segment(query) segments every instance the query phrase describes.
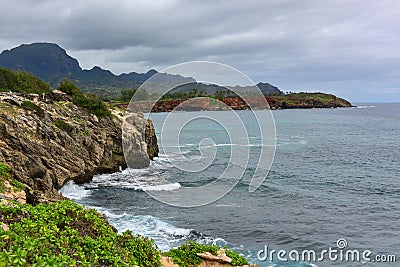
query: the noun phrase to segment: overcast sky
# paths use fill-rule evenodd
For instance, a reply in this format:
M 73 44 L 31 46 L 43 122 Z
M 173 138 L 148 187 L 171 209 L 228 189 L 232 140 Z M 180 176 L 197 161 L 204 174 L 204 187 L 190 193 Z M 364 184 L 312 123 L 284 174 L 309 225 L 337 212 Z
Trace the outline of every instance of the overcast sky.
M 209 60 L 227 64 L 243 72 L 256 82 L 262 81 L 272 83 L 284 91 L 322 91 L 336 94 L 355 102 L 378 101 L 400 102 L 400 0 L 363 1 L 339 0 L 311 0 L 307 1 L 291 0 L 225 1 L 178 1 L 146 0 L 80 1 L 52 0 L 0 1 L 0 50 L 9 49 L 22 43 L 43 42 L 54 42 L 66 49 L 68 54 L 78 59 L 83 68 L 89 69 L 96 65 L 118 74 L 124 72 L 144 72 L 152 68 L 159 70 L 175 64 L 193 60 Z

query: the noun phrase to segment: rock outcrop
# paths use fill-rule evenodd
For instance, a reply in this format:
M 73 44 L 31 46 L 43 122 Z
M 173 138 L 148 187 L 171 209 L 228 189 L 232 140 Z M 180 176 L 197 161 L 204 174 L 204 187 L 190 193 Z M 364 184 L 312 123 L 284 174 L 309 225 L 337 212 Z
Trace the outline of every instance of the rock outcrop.
M 212 253 L 208 252 L 197 253 L 197 256 L 200 257 L 201 261 L 197 266 L 192 266 L 195 267 L 249 267 L 259 267 L 259 265 L 255 263 L 247 265 L 237 266 L 232 265 L 232 259 L 226 255 L 226 253 L 225 249 L 221 248 L 220 248 L 217 254 L 218 255 L 213 255 Z M 179 265 L 174 262 L 173 258 L 162 255 L 161 256 L 161 262 L 163 267 L 179 267 Z
M 26 95 L 14 93 L 0 93 L 0 161 L 11 167 L 13 176 L 19 181 L 27 185 L 25 190 L 28 203 L 36 203 L 57 200 L 63 198 L 57 191 L 68 181 L 73 180 L 77 183 L 89 182 L 95 174 L 115 172 L 121 167 L 126 168 L 122 140 L 121 119 L 115 116 L 100 118 L 90 114 L 73 104 L 70 97 L 60 92 L 54 92 L 46 95 Z M 136 167 L 140 168 L 148 166 L 149 158 L 143 131 L 138 130 L 130 147 L 135 153 L 135 157 L 131 159 Z M 130 118 L 135 120 L 139 124 L 147 123 L 141 115 L 131 113 Z M 151 151 L 151 157 L 156 156 L 156 151 Z M 154 139 L 151 146 L 154 146 Z
M 231 259 L 225 255 L 225 253 L 222 254 L 224 255 L 214 256 L 210 253 L 199 253 L 198 256 L 203 260 L 196 266 L 192 266 L 195 267 L 259 267 L 259 265 L 255 263 L 247 265 L 237 266 L 232 265 L 231 263 Z M 161 261 L 162 267 L 179 267 L 179 265 L 173 262 L 175 261 L 170 257 L 168 257 L 161 255 Z
M 209 252 L 197 253 L 197 257 L 198 256 L 204 260 L 213 261 L 215 261 L 221 263 L 226 263 L 230 264 L 232 261 L 232 259 L 227 256 L 224 249 L 220 248 L 218 252 L 218 255 L 216 256 Z
M 156 135 L 155 130 L 153 124 L 151 120 L 147 119 L 146 121 L 145 136 L 145 141 L 147 145 L 147 152 L 150 159 L 152 160 L 155 158 L 153 157 L 158 157 L 159 149 Z

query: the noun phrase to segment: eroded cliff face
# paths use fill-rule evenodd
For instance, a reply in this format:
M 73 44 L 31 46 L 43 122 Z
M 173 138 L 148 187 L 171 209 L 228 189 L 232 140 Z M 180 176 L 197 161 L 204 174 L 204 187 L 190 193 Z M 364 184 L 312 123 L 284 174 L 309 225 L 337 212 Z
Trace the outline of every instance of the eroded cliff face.
M 153 124 L 151 120 L 147 119 L 146 121 L 145 136 L 145 140 L 147 147 L 147 152 L 150 159 L 152 160 L 155 158 L 153 157 L 158 157 L 159 150 L 158 143 L 155 131 Z
M 78 183 L 89 182 L 95 174 L 114 172 L 126 167 L 122 142 L 121 119 L 115 116 L 100 118 L 90 114 L 73 104 L 70 97 L 60 92 L 55 92 L 42 96 L 11 93 L 0 93 L 0 161 L 11 167 L 13 176 L 26 185 L 27 203 L 36 203 L 56 200 L 63 197 L 57 191 L 69 180 L 73 180 Z M 130 148 L 135 156 L 130 159 L 135 167 L 140 168 L 150 165 L 144 131 L 138 126 L 146 123 L 142 116 L 135 114 L 130 114 L 130 118 L 136 122 L 137 126 Z M 155 157 L 153 152 L 150 157 Z

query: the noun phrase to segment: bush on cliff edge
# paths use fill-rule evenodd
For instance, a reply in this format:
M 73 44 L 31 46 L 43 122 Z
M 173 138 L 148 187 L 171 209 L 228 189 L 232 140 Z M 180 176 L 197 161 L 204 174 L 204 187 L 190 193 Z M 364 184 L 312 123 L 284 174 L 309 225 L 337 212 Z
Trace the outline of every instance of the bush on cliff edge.
M 50 93 L 51 91 L 49 84 L 46 83 L 40 79 L 26 72 L 22 71 L 12 71 L 8 69 L 2 68 L 0 66 L 0 92 L 9 92 L 9 91 L 26 94 L 29 94 L 33 93 L 37 94 Z
M 200 244 L 192 241 L 188 241 L 177 248 L 171 250 L 167 252 L 163 253 L 164 255 L 172 258 L 175 263 L 182 267 L 195 266 L 201 263 L 202 259 L 196 254 L 198 253 L 209 252 L 216 256 L 220 248 L 220 247 L 214 245 Z M 225 248 L 226 250 L 226 255 L 232 259 L 231 265 L 236 266 L 240 266 L 247 265 L 248 261 L 242 256 L 238 253 Z
M 14 204 L 9 206 L 0 203 L 0 221 L 10 226 L 8 232 L 0 227 L 0 266 L 136 266 L 148 267 L 161 266 L 160 259 L 160 253 L 153 240 L 138 235 L 134 236 L 128 231 L 120 235 L 113 227 L 109 225 L 104 217 L 96 211 L 82 207 L 71 201 L 62 201 L 49 204 L 39 204 L 35 206 Z
M 77 87 L 71 82 L 67 80 L 62 81 L 57 89 L 71 96 L 72 96 L 73 102 L 77 106 L 81 107 L 91 114 L 93 114 L 99 117 L 103 117 L 110 116 L 111 112 L 107 106 L 98 96 L 94 95 L 86 95 Z

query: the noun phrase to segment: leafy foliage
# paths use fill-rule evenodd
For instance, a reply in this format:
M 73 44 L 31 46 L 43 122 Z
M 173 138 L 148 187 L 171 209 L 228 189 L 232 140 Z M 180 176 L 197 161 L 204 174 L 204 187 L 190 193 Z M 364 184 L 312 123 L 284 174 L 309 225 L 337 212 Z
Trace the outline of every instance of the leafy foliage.
M 9 166 L 5 164 L 0 162 L 0 177 L 3 178 L 10 178 L 11 167 L 9 167 Z
M 5 185 L 4 180 L 12 178 L 11 177 L 11 167 L 5 164 L 0 162 L 0 192 L 1 194 L 4 190 Z
M 172 258 L 174 262 L 180 266 L 186 266 L 197 265 L 201 262 L 201 258 L 196 254 L 203 252 L 209 252 L 213 254 L 213 255 L 217 255 L 219 249 L 217 246 L 200 244 L 192 241 L 190 241 L 174 249 L 172 249 L 164 254 L 164 255 Z
M 57 89 L 65 93 L 70 96 L 81 95 L 79 96 L 84 96 L 83 92 L 71 82 L 65 79 L 63 82 L 62 81 Z
M 141 88 L 142 89 L 132 89 L 122 90 L 120 100 L 124 102 L 130 102 L 130 101 L 134 96 L 134 101 L 138 101 L 147 100 L 149 99 L 149 95 L 147 91 L 145 89 Z
M 67 132 L 70 136 L 73 133 L 74 127 L 69 124 L 66 122 L 62 120 L 56 120 L 55 122 L 54 120 L 54 125 L 61 130 Z
M 97 96 L 93 95 L 83 96 L 78 95 L 74 95 L 73 98 L 73 102 L 74 104 L 83 108 L 89 112 L 91 114 L 93 114 L 101 118 L 106 117 L 111 115 L 111 113 L 109 109 L 105 103 Z
M 120 101 L 127 102 L 129 102 L 133 96 L 136 92 L 136 89 L 124 89 L 126 90 L 122 90 L 121 93 Z
M 198 265 L 202 260 L 196 253 L 209 252 L 216 256 L 220 248 L 218 246 L 201 244 L 192 241 L 188 241 L 188 242 L 175 249 L 171 249 L 170 251 L 164 253 L 164 255 L 172 258 L 174 262 L 180 266 L 186 267 L 187 266 Z M 226 249 L 226 255 L 232 259 L 232 265 L 243 265 L 248 264 L 247 260 L 242 256 L 241 256 L 236 252 Z
M 37 116 L 43 117 L 45 113 L 43 109 L 38 106 L 34 103 L 30 101 L 23 101 L 22 103 L 22 107 L 28 110 L 30 110 L 35 112 L 39 115 Z
M 99 117 L 103 117 L 110 116 L 111 113 L 108 107 L 98 96 L 94 95 L 86 95 L 77 87 L 71 82 L 67 80 L 60 83 L 59 90 L 71 96 L 72 96 L 73 102 L 77 106 L 81 107 L 91 114 L 93 114 Z
M 31 93 L 40 94 L 47 93 L 51 92 L 50 85 L 46 83 L 40 79 L 26 72 L 22 71 L 13 71 L 6 69 L 0 67 L 0 92 L 6 92 L 10 91 L 15 92 L 26 94 L 33 94 Z
M 237 266 L 248 265 L 248 263 L 247 259 L 238 253 L 232 251 L 228 249 L 226 251 L 226 255 L 232 259 L 231 265 Z
M 0 262 L 6 266 L 135 266 L 152 267 L 161 266 L 159 252 L 152 240 L 139 236 L 133 236 L 129 231 L 119 235 L 97 211 L 84 208 L 71 201 L 62 201 L 49 204 L 39 204 L 35 206 L 18 204 L 10 206 L 0 205 L 0 221 L 9 224 L 9 230 L 5 231 L 0 227 Z
M 11 183 L 14 187 L 14 190 L 15 192 L 22 191 L 25 189 L 25 185 L 22 183 L 21 183 L 15 179 L 13 179 Z
M 170 92 L 164 95 L 163 96 L 161 99 L 166 100 L 173 99 L 177 99 L 184 100 L 197 97 L 204 97 L 208 96 L 206 92 L 196 89 L 194 89 L 188 92 Z
M 310 107 L 323 107 L 328 105 L 335 106 L 349 107 L 352 106 L 351 103 L 344 99 L 338 97 L 334 95 L 317 92 L 316 93 L 302 92 L 296 93 L 290 92 L 284 96 L 276 96 L 270 97 L 268 101 L 273 100 L 276 102 L 285 103 L 285 105 L 289 107 L 292 106 L 297 107 L 295 106 L 307 105 Z

